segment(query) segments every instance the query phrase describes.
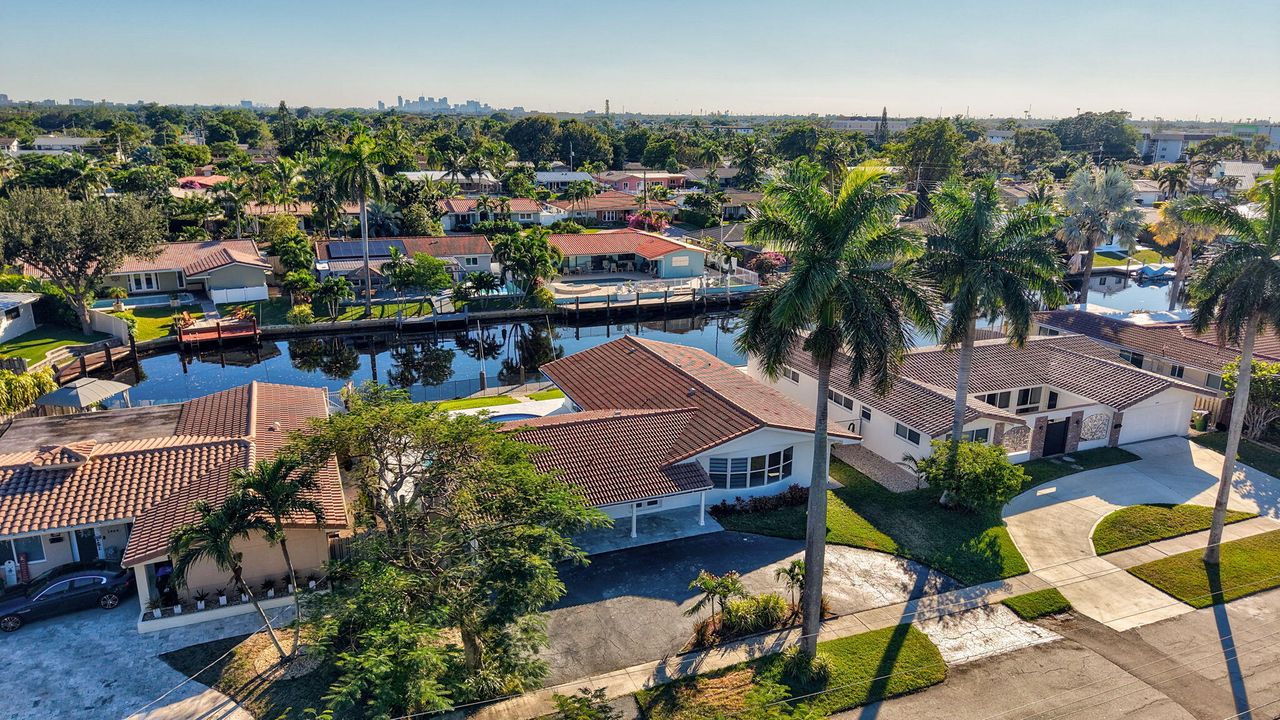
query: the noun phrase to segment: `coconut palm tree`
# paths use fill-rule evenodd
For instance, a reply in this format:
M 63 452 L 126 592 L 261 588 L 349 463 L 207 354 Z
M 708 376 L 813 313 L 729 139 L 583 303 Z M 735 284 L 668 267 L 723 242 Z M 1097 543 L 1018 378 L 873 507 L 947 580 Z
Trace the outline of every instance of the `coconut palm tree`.
M 328 308 L 330 316 L 336 319 L 338 314 L 338 307 L 341 301 L 354 297 L 354 291 L 350 282 L 344 277 L 336 275 L 330 275 L 320 282 L 314 292 L 314 299 L 322 303 Z
M 72 155 L 66 164 L 66 168 L 71 178 L 66 186 L 69 194 L 75 199 L 86 200 L 100 196 L 110 183 L 106 168 L 102 163 L 82 153 L 77 153 Z
M 333 151 L 333 175 L 335 184 L 343 197 L 359 202 L 359 208 L 362 246 L 365 305 L 365 318 L 372 314 L 371 274 L 369 259 L 369 232 L 367 206 L 370 199 L 381 197 L 384 179 L 380 169 L 382 162 L 382 150 L 376 141 L 364 131 L 359 131 L 348 144 Z
M 1239 370 L 1221 473 L 1204 561 L 1210 564 L 1218 564 L 1226 511 L 1249 397 L 1254 345 L 1258 333 L 1280 328 L 1280 172 L 1279 167 L 1267 178 L 1256 185 L 1251 194 L 1257 205 L 1257 212 L 1244 211 L 1223 201 L 1211 201 L 1201 197 L 1190 198 L 1183 214 L 1188 220 L 1214 228 L 1230 237 L 1228 241 L 1212 246 L 1191 280 L 1190 293 L 1195 305 L 1191 323 L 1197 332 L 1203 332 L 1216 325 L 1219 343 L 1237 345 L 1240 349 Z
M 496 235 L 493 242 L 493 259 L 502 267 L 502 281 L 510 277 L 526 297 L 544 280 L 554 277 L 559 271 L 559 266 L 563 258 L 558 248 L 549 241 L 550 231 L 544 227 L 537 227 L 521 233 Z
M 391 204 L 376 201 L 369 203 L 368 212 L 370 231 L 371 236 L 380 237 L 397 236 L 401 234 L 402 213 Z
M 692 616 L 709 607 L 712 618 L 718 613 L 722 613 L 729 599 L 736 597 L 747 597 L 748 594 L 738 572 L 731 571 L 722 576 L 718 576 L 703 569 L 689 585 L 689 590 L 699 590 L 703 596 L 692 606 L 683 613 L 687 616 Z
M 211 562 L 219 570 L 231 573 L 234 583 L 249 599 L 258 613 L 282 662 L 288 658 L 271 624 L 261 606 L 243 577 L 243 554 L 234 547 L 238 540 L 246 540 L 254 533 L 269 533 L 272 529 L 270 523 L 255 514 L 255 509 L 241 493 L 232 493 L 217 508 L 202 500 L 197 501 L 191 506 L 198 516 L 196 521 L 177 527 L 169 538 L 169 553 L 173 559 L 172 579 L 180 587 L 185 586 L 189 572 L 194 565 L 203 561 Z
M 234 217 L 236 226 L 236 239 L 242 238 L 243 213 L 250 197 L 241 178 L 231 178 L 215 184 L 212 189 L 213 195 L 221 206 L 225 217 Z
M 285 526 L 285 522 L 296 523 L 305 519 L 319 523 L 324 521 L 324 511 L 319 503 L 307 496 L 319 486 L 314 473 L 304 468 L 298 459 L 287 456 L 278 456 L 271 460 L 259 460 L 250 469 L 236 468 L 230 472 L 231 485 L 242 493 L 245 501 L 251 510 L 269 521 L 270 527 L 266 534 L 268 540 L 279 547 L 286 565 L 293 591 L 295 618 L 292 654 L 297 655 L 302 619 L 296 572 L 289 552 Z
M 955 400 L 951 436 L 951 458 L 953 463 L 962 437 L 967 405 L 969 376 L 978 319 L 1004 318 L 1010 343 L 1019 346 L 1025 342 L 1038 301 L 1043 300 L 1052 306 L 1063 301 L 1061 264 L 1050 238 L 1056 219 L 1039 204 L 1031 204 L 1005 212 L 994 179 L 984 177 L 967 185 L 958 181 L 948 181 L 932 196 L 933 217 L 928 234 L 928 250 L 922 264 L 952 305 L 940 339 L 949 347 L 959 346 Z
M 1104 170 L 1093 168 L 1081 168 L 1072 175 L 1064 200 L 1066 215 L 1058 233 L 1073 256 L 1068 271 L 1082 273 L 1079 303 L 1088 303 L 1089 285 L 1093 269 L 1095 248 L 1108 244 L 1114 238 L 1131 250 L 1136 242 L 1136 236 L 1142 225 L 1140 212 L 1133 203 L 1133 183 L 1118 166 L 1113 165 Z
M 804 590 L 804 581 L 805 567 L 803 559 L 793 559 L 788 565 L 776 568 L 774 574 L 775 580 L 782 580 L 790 595 L 790 604 L 794 607 L 796 603 L 796 597 L 797 591 L 802 598 Z
M 1169 165 L 1157 171 L 1155 178 L 1166 200 L 1174 199 L 1187 189 L 1189 180 L 1189 172 L 1186 165 Z
M 1191 260 L 1195 253 L 1215 239 L 1217 232 L 1212 228 L 1189 221 L 1184 215 L 1184 211 L 1187 206 L 1187 200 L 1179 200 L 1165 203 L 1159 210 L 1159 219 L 1153 226 L 1153 242 L 1163 248 L 1177 247 L 1174 280 L 1170 283 L 1168 309 L 1171 313 L 1176 309 L 1181 290 L 1190 272 Z
M 749 190 L 753 190 L 763 182 L 770 163 L 767 148 L 759 139 L 753 136 L 746 136 L 738 144 L 735 149 L 734 165 L 739 171 L 737 177 L 740 187 Z
M 788 280 L 771 287 L 745 309 L 743 331 L 735 342 L 739 351 L 757 357 L 766 375 L 776 378 L 797 349 L 809 354 L 817 369 L 814 453 L 807 512 L 802 649 L 811 654 L 815 651 L 820 620 L 826 531 L 828 462 L 828 390 L 835 357 L 843 352 L 851 359 L 850 385 L 857 385 L 869 376 L 876 388 L 886 391 L 910 341 L 909 323 L 933 332 L 936 328 L 936 297 L 917 267 L 905 262 L 922 254 L 923 242 L 896 222 L 911 202 L 911 196 L 887 187 L 885 170 L 863 165 L 848 171 L 835 195 L 828 190 L 826 169 L 803 158 L 787 166 L 781 178 L 767 185 L 756 216 L 746 230 L 749 241 L 783 253 L 794 263 Z
M 271 202 L 286 211 L 295 209 L 300 199 L 298 191 L 302 178 L 302 167 L 300 163 L 286 157 L 279 157 L 268 166 L 266 173 L 270 183 L 270 189 L 267 195 Z

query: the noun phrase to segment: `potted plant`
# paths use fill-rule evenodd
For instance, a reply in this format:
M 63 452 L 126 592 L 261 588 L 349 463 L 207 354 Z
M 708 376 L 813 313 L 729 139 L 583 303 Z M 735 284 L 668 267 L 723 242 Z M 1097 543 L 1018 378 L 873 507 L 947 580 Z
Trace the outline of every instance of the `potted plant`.
M 275 594 L 275 580 L 271 578 L 268 578 L 262 582 L 261 587 L 267 598 L 274 598 Z
M 181 615 L 183 607 L 180 598 L 175 603 L 172 608 L 174 616 Z
M 207 600 L 211 594 L 206 590 L 202 590 L 193 594 L 196 604 L 197 610 L 202 611 L 205 609 Z
M 113 300 L 112 309 L 115 312 L 124 312 L 124 307 L 123 300 L 128 297 L 128 292 L 123 287 L 113 286 L 106 290 L 107 297 Z
M 307 578 L 308 587 L 313 590 L 316 589 L 319 579 L 319 577 L 314 573 L 310 573 Z
M 281 577 L 280 584 L 287 589 L 287 594 L 293 594 L 295 591 L 295 587 L 291 581 L 291 577 L 287 574 Z
M 227 602 L 226 587 L 220 587 L 216 592 L 218 599 L 218 604 L 221 606 L 226 606 Z
M 147 602 L 146 609 L 151 612 L 154 618 L 158 619 L 161 617 L 163 605 L 161 600 L 158 598 L 153 598 Z
M 245 603 L 249 602 L 249 597 L 247 593 L 243 587 L 240 593 L 240 602 Z

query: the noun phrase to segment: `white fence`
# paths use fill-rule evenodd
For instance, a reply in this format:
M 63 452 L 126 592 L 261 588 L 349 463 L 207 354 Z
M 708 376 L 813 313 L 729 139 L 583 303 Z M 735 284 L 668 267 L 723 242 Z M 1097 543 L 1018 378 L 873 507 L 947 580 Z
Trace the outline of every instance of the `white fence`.
M 91 309 L 89 313 L 92 330 L 112 335 L 126 344 L 130 339 L 129 326 L 123 319 L 110 314 Z
M 268 299 L 268 291 L 265 285 L 251 287 L 233 288 L 207 291 L 214 303 L 237 303 L 264 300 Z

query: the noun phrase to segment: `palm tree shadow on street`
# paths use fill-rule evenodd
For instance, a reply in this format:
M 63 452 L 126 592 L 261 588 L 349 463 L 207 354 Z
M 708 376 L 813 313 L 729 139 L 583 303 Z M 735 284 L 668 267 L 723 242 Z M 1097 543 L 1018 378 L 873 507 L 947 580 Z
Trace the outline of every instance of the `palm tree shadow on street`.
M 1227 676 L 1238 720 L 1251 720 L 1252 716 L 1246 687 L 1239 659 L 1239 651 L 1235 643 L 1225 600 L 1221 578 L 1221 568 L 1219 563 L 1204 563 L 1212 599 L 1215 625 L 1222 647 Z
M 899 624 L 895 627 L 879 663 L 873 672 L 867 695 L 870 702 L 861 708 L 857 716 L 861 720 L 873 720 L 878 717 L 881 704 L 878 699 L 885 694 L 894 674 L 898 659 L 917 613 L 918 603 L 910 601 L 905 606 Z M 915 582 L 909 597 L 918 599 L 924 596 L 931 573 L 916 573 Z

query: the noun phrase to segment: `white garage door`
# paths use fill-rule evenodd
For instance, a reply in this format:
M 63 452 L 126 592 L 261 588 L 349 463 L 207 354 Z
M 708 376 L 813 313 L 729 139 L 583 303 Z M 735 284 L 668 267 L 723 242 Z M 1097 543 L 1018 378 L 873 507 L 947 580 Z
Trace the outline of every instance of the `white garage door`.
M 1186 436 L 1194 398 L 1188 393 L 1168 391 L 1124 412 L 1120 444 L 1132 443 L 1150 439 L 1179 435 Z
M 214 303 L 230 303 L 266 300 L 268 296 L 267 287 L 263 285 L 250 287 L 210 290 L 209 294 Z

